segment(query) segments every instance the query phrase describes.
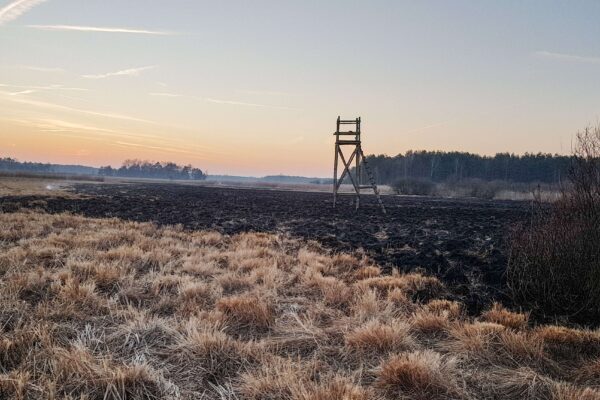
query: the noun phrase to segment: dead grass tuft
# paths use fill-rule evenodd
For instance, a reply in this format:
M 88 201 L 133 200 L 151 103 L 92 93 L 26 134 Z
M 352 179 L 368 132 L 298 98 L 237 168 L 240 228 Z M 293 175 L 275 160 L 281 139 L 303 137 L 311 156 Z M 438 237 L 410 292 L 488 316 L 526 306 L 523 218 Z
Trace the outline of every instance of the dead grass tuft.
M 413 330 L 421 334 L 438 336 L 439 335 L 445 335 L 450 328 L 451 324 L 446 314 L 441 314 L 423 310 L 416 313 L 409 319 Z
M 501 368 L 494 370 L 492 374 L 487 377 L 488 381 L 480 383 L 484 388 L 485 396 L 490 398 L 522 400 L 554 399 L 553 392 L 555 382 L 549 377 L 542 375 L 531 369 L 523 367 L 514 370 L 510 369 Z
M 264 363 L 257 369 L 243 373 L 240 378 L 239 390 L 246 400 L 258 400 L 295 399 L 295 394 L 302 391 L 302 386 L 306 384 L 310 379 L 310 371 L 306 366 L 299 363 L 294 363 L 293 360 L 276 359 L 270 362 Z
M 533 333 L 545 343 L 548 350 L 556 356 L 560 358 L 597 357 L 600 355 L 600 334 L 596 331 L 580 330 L 559 326 L 548 325 L 535 328 Z
M 414 341 L 410 334 L 410 327 L 407 323 L 399 321 L 393 321 L 388 324 L 383 324 L 375 320 L 373 320 L 361 326 L 346 334 L 345 338 L 346 346 L 352 350 L 368 353 L 376 352 L 381 354 L 394 351 L 397 352 L 412 349 L 415 345 Z
M 444 291 L 443 284 L 437 278 L 429 276 L 425 276 L 417 273 L 402 275 L 395 273 L 391 276 L 381 276 L 370 278 L 360 281 L 360 284 L 377 289 L 386 294 L 395 289 L 402 289 L 407 295 L 412 297 L 416 301 L 425 301 L 433 299 L 442 295 Z
M 347 400 L 367 400 L 376 398 L 373 391 L 362 387 L 345 377 L 335 376 L 334 378 L 326 380 L 317 385 L 312 385 L 295 396 L 298 400 L 328 400 L 332 399 Z
M 354 273 L 354 278 L 357 280 L 361 280 L 376 277 L 380 275 L 381 271 L 379 267 L 375 266 L 367 266 L 361 268 Z
M 253 343 L 246 343 L 233 339 L 223 332 L 213 327 L 205 326 L 198 327 L 192 322 L 188 326 L 184 335 L 178 342 L 169 349 L 168 364 L 169 375 L 180 381 L 187 382 L 188 390 L 197 385 L 202 388 L 209 384 L 223 384 L 231 381 L 246 368 L 256 363 L 260 356 L 259 351 Z
M 252 282 L 249 276 L 243 276 L 233 272 L 228 272 L 217 277 L 217 281 L 221 286 L 224 294 L 226 295 L 244 292 L 250 290 L 252 287 Z
M 600 400 L 600 391 L 590 388 L 581 388 L 575 387 L 571 385 L 563 383 L 555 385 L 552 395 L 554 400 Z
M 485 321 L 499 324 L 512 329 L 522 329 L 527 327 L 528 321 L 528 315 L 526 314 L 512 312 L 508 310 L 498 303 L 495 303 L 490 310 L 487 311 L 482 314 L 481 319 Z
M 220 299 L 217 303 L 216 308 L 223 313 L 226 319 L 225 323 L 234 332 L 250 330 L 259 332 L 268 330 L 274 322 L 275 316 L 274 308 L 269 300 L 261 298 L 255 295 L 238 295 L 240 296 L 225 297 Z
M 431 313 L 434 314 L 446 316 L 450 319 L 457 319 L 461 316 L 462 312 L 462 305 L 456 301 L 452 301 L 443 299 L 434 299 L 425 305 L 425 309 Z
M 377 372 L 377 378 L 376 385 L 388 395 L 406 399 L 424 400 L 445 399 L 461 399 L 466 398 L 466 394 L 462 386 L 456 364 L 456 360 L 450 357 L 445 357 L 440 354 L 430 350 L 424 350 L 392 356 L 381 364 Z
M 181 314 L 188 317 L 193 315 L 202 310 L 206 310 L 214 306 L 217 299 L 222 295 L 219 287 L 208 283 L 200 282 L 190 282 L 179 288 L 179 295 L 176 303 Z

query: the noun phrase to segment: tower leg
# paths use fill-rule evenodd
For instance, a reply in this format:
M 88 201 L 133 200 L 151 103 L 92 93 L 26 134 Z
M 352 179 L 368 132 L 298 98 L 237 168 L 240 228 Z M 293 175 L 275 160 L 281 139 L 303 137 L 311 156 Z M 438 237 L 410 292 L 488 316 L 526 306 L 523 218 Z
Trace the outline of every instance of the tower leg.
M 355 167 L 356 181 L 357 185 L 356 192 L 356 210 L 358 210 L 360 205 L 360 161 L 361 153 L 360 148 L 361 147 L 357 146 L 356 154 Z
M 336 142 L 335 149 L 334 166 L 333 187 L 333 206 L 335 209 L 336 205 L 338 186 L 337 182 L 338 182 L 337 178 L 338 174 L 337 169 L 338 171 L 338 160 L 339 146 Z

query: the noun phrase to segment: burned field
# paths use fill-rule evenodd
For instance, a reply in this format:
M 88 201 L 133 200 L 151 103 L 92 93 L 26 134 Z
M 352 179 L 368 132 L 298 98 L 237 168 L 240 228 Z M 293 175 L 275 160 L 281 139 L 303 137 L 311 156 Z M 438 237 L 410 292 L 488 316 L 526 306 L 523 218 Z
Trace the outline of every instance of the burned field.
M 385 197 L 388 215 L 381 214 L 373 198 L 357 215 L 348 202 L 333 213 L 328 194 L 222 189 L 172 185 L 75 185 L 73 192 L 31 190 L 34 195 L 16 194 L 0 197 L 0 399 L 175 399 L 387 400 L 398 399 L 445 400 L 501 399 L 600 400 L 600 331 L 543 323 L 493 301 L 501 293 L 506 254 L 502 247 L 511 225 L 527 217 L 527 204 Z
M 395 268 L 403 272 L 421 272 L 434 275 L 443 281 L 450 292 L 449 297 L 463 302 L 470 314 L 476 314 L 496 300 L 508 303 L 503 280 L 507 254 L 505 243 L 512 226 L 526 220 L 529 204 L 524 202 L 487 201 L 464 199 L 443 199 L 385 196 L 383 200 L 388 211 L 387 215 L 382 214 L 373 196 L 363 196 L 360 211 L 356 213 L 349 197 L 342 197 L 337 209 L 333 210 L 331 194 L 306 192 L 216 188 L 170 184 L 135 184 L 119 185 L 97 184 L 78 184 L 73 189 L 81 197 L 58 197 L 20 196 L 4 197 L 0 205 L 0 211 L 9 212 L 22 208 L 40 208 L 49 213 L 71 212 L 89 217 L 113 217 L 141 222 L 149 221 L 161 225 L 181 225 L 188 230 L 215 230 L 225 234 L 252 232 L 284 233 L 294 237 L 315 241 L 335 252 L 349 252 L 368 256 L 388 274 Z

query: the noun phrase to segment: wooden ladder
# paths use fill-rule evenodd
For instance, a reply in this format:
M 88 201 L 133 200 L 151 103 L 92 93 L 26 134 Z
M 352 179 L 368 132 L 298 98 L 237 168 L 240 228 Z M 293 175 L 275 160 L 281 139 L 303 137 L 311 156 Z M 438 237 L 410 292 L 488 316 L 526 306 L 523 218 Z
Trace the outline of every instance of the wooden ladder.
M 373 190 L 376 196 L 378 202 L 384 214 L 387 214 L 386 209 L 381 199 L 380 193 L 373 175 L 367 161 L 367 159 L 364 155 L 361 147 L 360 150 L 361 160 L 365 170 L 370 183 L 370 186 Z

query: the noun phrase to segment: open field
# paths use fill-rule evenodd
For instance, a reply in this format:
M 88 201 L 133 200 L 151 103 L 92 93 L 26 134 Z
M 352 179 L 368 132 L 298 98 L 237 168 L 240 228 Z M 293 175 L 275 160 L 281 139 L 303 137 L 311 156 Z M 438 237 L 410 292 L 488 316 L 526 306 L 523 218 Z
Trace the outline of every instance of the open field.
M 47 198 L 36 196 L 18 196 L 5 198 L 0 206 L 3 211 L 17 211 L 21 206 L 39 208 L 54 213 L 71 212 L 93 217 L 115 217 L 137 221 L 150 221 L 163 225 L 180 225 L 191 230 L 214 230 L 227 234 L 253 231 L 258 232 L 286 233 L 293 237 L 317 241 L 331 250 L 355 253 L 358 257 L 365 255 L 381 266 L 388 274 L 393 267 L 405 272 L 418 270 L 435 275 L 450 287 L 452 297 L 465 303 L 470 313 L 476 313 L 496 300 L 505 300 L 503 274 L 506 264 L 505 238 L 511 224 L 525 220 L 529 203 L 385 196 L 384 201 L 388 210 L 387 216 L 382 214 L 372 196 L 364 196 L 362 209 L 356 214 L 349 197 L 343 197 L 337 210 L 332 209 L 332 194 L 288 191 L 212 188 L 170 184 L 130 184 L 126 185 L 78 184 L 74 188 L 81 198 Z
M 77 195 L 71 191 L 66 190 L 70 185 L 83 181 L 81 180 L 69 180 L 53 177 L 52 178 L 29 175 L 26 177 L 18 177 L 12 174 L 0 174 L 0 196 L 13 196 L 17 195 L 24 196 L 65 197 L 76 197 Z
M 86 181 L 101 182 L 105 181 L 104 177 L 95 175 L 69 174 L 49 172 L 20 171 L 8 171 L 0 170 L 0 178 L 13 180 L 17 179 L 34 180 L 48 180 L 71 181 L 75 182 Z
M 530 326 L 527 316 L 495 306 L 474 318 L 466 316 L 462 303 L 440 299 L 448 289 L 438 279 L 417 274 L 382 274 L 379 268 L 366 259 L 343 254 L 333 255 L 317 244 L 289 239 L 280 234 L 240 233 L 229 236 L 213 231 L 191 231 L 151 224 L 28 211 L 0 214 L 0 398 L 23 399 L 341 399 L 558 399 L 600 399 L 599 333 L 553 326 Z

